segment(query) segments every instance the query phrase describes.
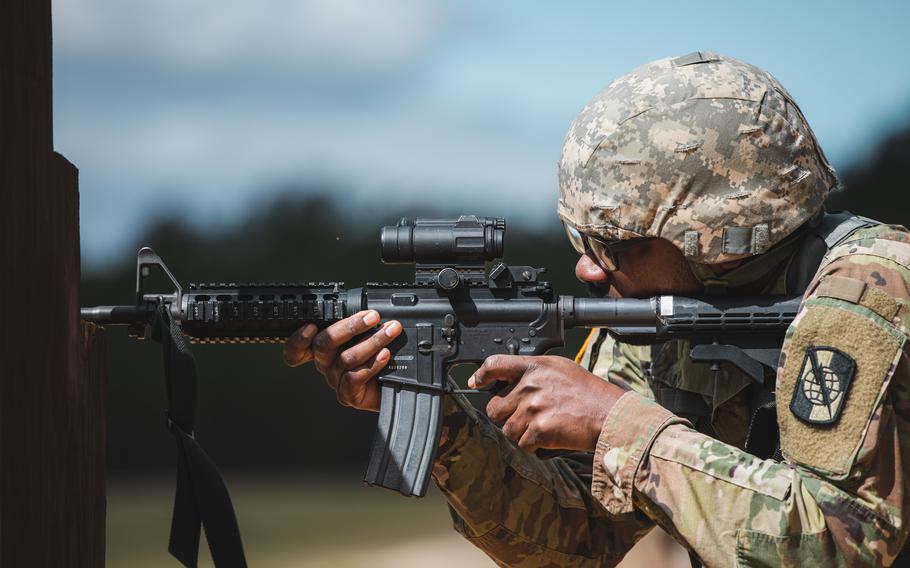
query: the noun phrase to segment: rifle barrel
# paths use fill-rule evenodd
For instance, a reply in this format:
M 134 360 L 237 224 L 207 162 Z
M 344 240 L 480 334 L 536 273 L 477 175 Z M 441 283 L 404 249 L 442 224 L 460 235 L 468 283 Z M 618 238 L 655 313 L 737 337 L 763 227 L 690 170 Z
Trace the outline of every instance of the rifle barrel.
M 102 325 L 129 325 L 140 322 L 146 321 L 146 313 L 137 306 L 133 305 L 114 305 L 112 306 L 106 306 L 84 307 L 80 309 L 80 318 L 86 321 Z

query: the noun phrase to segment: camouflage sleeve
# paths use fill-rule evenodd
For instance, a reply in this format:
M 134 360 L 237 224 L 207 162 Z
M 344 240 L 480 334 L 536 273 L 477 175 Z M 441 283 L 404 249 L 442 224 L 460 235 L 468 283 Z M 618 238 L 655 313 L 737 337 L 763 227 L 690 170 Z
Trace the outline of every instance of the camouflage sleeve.
M 618 563 L 637 540 L 653 527 L 653 522 L 637 512 L 612 518 L 591 494 L 588 485 L 576 475 L 565 461 L 560 459 L 542 460 L 523 452 L 503 435 L 501 431 L 461 396 L 447 396 L 445 404 L 445 414 L 438 458 L 432 475 L 448 502 L 456 528 L 463 536 L 502 566 L 610 566 Z
M 603 329 L 594 329 L 591 333 L 582 350 L 576 358 L 576 362 L 583 366 L 595 375 L 621 385 L 650 398 L 654 398 L 642 367 L 650 363 L 650 346 L 637 346 L 618 342 Z
M 902 465 L 910 462 L 910 365 L 906 341 L 909 319 L 910 245 L 868 240 L 832 252 L 786 338 L 777 377 L 778 419 L 785 462 L 764 461 L 689 428 L 666 410 L 636 393 L 626 393 L 610 412 L 599 439 L 595 459 L 593 493 L 613 515 L 639 509 L 696 552 L 707 566 L 887 566 L 893 564 L 905 541 L 910 487 Z

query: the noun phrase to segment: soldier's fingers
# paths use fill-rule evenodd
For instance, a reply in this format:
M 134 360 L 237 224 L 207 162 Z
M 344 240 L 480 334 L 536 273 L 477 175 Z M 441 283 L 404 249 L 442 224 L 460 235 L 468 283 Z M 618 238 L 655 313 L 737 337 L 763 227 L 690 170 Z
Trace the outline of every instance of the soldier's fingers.
M 327 385 L 333 390 L 337 391 L 338 385 L 340 379 L 341 371 L 334 369 L 330 368 L 325 370 L 320 369 L 320 372 L 323 376 L 325 380 Z M 318 361 L 317 363 L 317 369 L 319 366 Z
M 314 356 L 320 364 L 327 368 L 335 356 L 339 348 L 355 337 L 364 333 L 377 324 L 380 319 L 379 313 L 374 310 L 365 310 L 337 322 L 328 327 L 318 334 L 313 341 L 313 348 Z
M 514 442 L 518 443 L 525 433 L 529 426 L 530 421 L 528 416 L 524 412 L 518 411 L 509 418 L 502 427 L 503 434 Z
M 402 327 L 400 323 L 396 321 L 387 322 L 369 338 L 362 341 L 342 352 L 338 357 L 338 366 L 343 370 L 353 369 L 363 364 L 369 359 L 375 355 L 383 348 L 394 340 L 402 331 Z
M 496 381 L 514 382 L 521 378 L 534 364 L 533 357 L 512 355 L 491 355 L 483 363 L 468 380 L 468 387 L 473 388 L 481 388 Z
M 283 352 L 283 357 L 285 362 L 288 366 L 295 367 L 300 365 L 313 359 L 313 354 L 311 348 L 312 341 L 318 329 L 315 324 L 310 323 L 303 326 L 288 337 L 284 345 Z
M 515 389 L 502 396 L 494 396 L 488 403 L 486 408 L 488 417 L 493 421 L 498 423 L 502 423 L 515 413 L 518 408 L 520 401 L 520 397 L 516 394 Z
M 364 390 L 369 387 L 368 383 L 373 379 L 378 372 L 388 364 L 391 355 L 389 349 L 383 348 L 365 364 L 359 368 L 350 370 L 342 374 L 337 384 L 337 398 L 340 403 L 347 406 L 357 406 L 357 403 L 370 397 L 365 396 Z
M 517 442 L 519 448 L 526 452 L 531 453 L 542 447 L 542 437 L 539 431 L 530 424 L 523 432 L 520 439 Z

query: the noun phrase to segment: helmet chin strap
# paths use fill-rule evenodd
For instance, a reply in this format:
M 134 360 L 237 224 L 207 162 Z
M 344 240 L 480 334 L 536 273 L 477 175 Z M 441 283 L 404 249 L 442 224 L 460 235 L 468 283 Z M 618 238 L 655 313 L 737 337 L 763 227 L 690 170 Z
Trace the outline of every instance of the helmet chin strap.
M 724 295 L 730 285 L 729 280 L 725 277 L 737 269 L 730 270 L 725 274 L 719 274 L 711 267 L 714 265 L 690 262 L 688 264 L 691 271 L 695 278 L 702 284 L 705 294 L 710 296 L 719 295 Z

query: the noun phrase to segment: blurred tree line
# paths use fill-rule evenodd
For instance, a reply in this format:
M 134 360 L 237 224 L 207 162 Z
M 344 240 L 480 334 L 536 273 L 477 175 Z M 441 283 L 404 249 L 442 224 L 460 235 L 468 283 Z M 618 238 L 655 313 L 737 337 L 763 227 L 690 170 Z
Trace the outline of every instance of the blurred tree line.
M 203 230 L 178 217 L 160 217 L 139 235 L 132 250 L 152 245 L 183 285 L 191 281 L 342 281 L 354 287 L 369 281 L 411 281 L 410 267 L 382 265 L 379 259 L 379 228 L 404 216 L 450 217 L 463 213 L 506 216 L 509 223 L 505 258 L 512 263 L 545 266 L 558 294 L 585 294 L 573 273 L 575 258 L 554 215 L 544 226 L 533 226 L 502 211 L 487 211 L 481 203 L 467 210 L 415 208 L 409 211 L 378 211 L 370 206 L 359 209 L 343 204 L 343 187 L 299 187 L 254 208 L 240 221 Z M 194 346 L 200 376 L 197 435 L 218 464 L 225 467 L 265 469 L 331 468 L 360 473 L 366 461 L 377 416 L 338 406 L 333 393 L 309 365 L 294 370 L 284 367 L 280 346 Z M 109 464 L 113 471 L 140 471 L 173 468 L 173 443 L 165 428 L 163 377 L 158 344 L 127 339 L 124 329 L 108 330 L 109 372 L 108 417 Z M 910 199 L 903 192 L 902 168 L 910 159 L 910 128 L 905 128 L 885 140 L 870 160 L 841 174 L 845 190 L 832 195 L 828 209 L 846 209 L 890 223 L 910 224 Z M 83 273 L 82 305 L 131 303 L 135 285 L 135 258 L 126 256 L 115 265 Z M 574 333 L 564 353 L 570 354 L 580 344 L 583 334 Z
M 867 161 L 855 165 L 841 175 L 843 190 L 835 193 L 830 197 L 828 205 L 830 210 L 844 209 L 885 222 L 910 227 L 910 196 L 904 193 L 908 185 L 904 170 L 910 162 L 910 124 L 905 124 L 884 139 Z

